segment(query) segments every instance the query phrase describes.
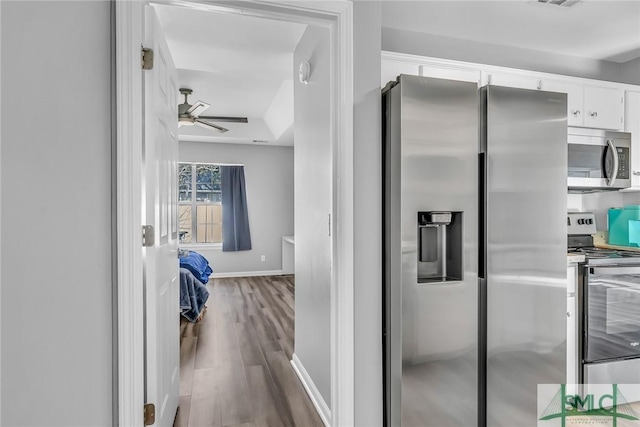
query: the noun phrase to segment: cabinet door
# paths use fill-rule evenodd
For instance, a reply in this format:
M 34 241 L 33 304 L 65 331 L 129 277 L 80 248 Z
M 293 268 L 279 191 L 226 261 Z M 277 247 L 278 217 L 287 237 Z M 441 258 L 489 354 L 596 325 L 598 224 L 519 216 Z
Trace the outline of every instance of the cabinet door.
M 576 301 L 576 297 L 572 296 L 567 298 L 567 340 L 566 349 L 567 365 L 566 369 L 567 379 L 566 378 L 567 384 L 576 384 L 578 381 L 578 367 L 577 336 Z
M 419 73 L 421 76 L 438 78 L 461 81 L 471 82 L 479 84 L 481 75 L 480 71 L 471 69 L 457 68 L 434 65 L 421 65 L 419 68 Z
M 583 126 L 583 115 L 584 117 L 583 106 L 584 98 L 582 85 L 562 81 L 544 80 L 542 83 L 542 90 L 553 92 L 565 93 L 567 94 L 568 114 L 568 126 Z
M 540 89 L 541 80 L 535 78 L 517 75 L 492 73 L 488 75 L 487 83 L 491 85 L 511 87 L 536 90 Z
M 627 91 L 625 94 L 625 132 L 630 132 L 632 140 L 631 145 L 631 153 L 632 187 L 640 187 L 640 92 L 632 91 Z
M 585 112 L 584 123 L 585 127 L 620 130 L 624 127 L 623 116 L 624 118 L 624 92 L 618 89 L 588 86 L 584 86 L 584 108 Z
M 381 87 L 385 87 L 389 81 L 395 81 L 400 74 L 419 75 L 419 64 L 406 61 L 402 61 L 386 59 L 382 59 L 381 64 Z
M 575 293 L 577 282 L 577 264 L 573 263 L 568 265 L 567 270 L 567 330 L 566 353 L 566 373 L 567 375 L 566 382 L 568 386 L 578 382 L 578 361 L 577 318 L 577 309 Z M 578 391 L 572 389 L 574 393 Z

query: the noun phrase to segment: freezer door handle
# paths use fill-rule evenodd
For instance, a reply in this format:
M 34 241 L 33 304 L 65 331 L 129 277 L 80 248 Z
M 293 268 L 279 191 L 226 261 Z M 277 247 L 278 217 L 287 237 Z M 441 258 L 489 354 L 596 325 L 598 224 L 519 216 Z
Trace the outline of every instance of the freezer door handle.
M 487 264 L 487 223 L 486 219 L 487 201 L 487 197 L 486 184 L 487 180 L 486 173 L 486 153 L 480 152 L 478 158 L 478 168 L 479 176 L 478 180 L 479 186 L 478 190 L 479 198 L 479 205 L 478 219 L 479 223 L 478 236 L 479 241 L 478 262 L 478 276 L 483 279 L 486 278 Z
M 640 274 L 640 266 L 630 267 L 622 267 L 616 266 L 618 267 L 589 267 L 589 273 L 592 275 L 621 275 Z

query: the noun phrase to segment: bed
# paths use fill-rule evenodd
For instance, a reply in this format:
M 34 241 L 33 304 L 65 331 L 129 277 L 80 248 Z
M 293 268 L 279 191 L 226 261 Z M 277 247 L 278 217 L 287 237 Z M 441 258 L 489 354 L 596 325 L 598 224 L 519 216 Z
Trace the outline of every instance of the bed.
M 180 250 L 179 256 L 180 264 L 180 311 L 182 316 L 191 322 L 195 322 L 201 318 L 206 308 L 205 304 L 209 296 L 209 292 L 206 286 L 210 275 L 213 271 L 208 261 L 199 252 Z

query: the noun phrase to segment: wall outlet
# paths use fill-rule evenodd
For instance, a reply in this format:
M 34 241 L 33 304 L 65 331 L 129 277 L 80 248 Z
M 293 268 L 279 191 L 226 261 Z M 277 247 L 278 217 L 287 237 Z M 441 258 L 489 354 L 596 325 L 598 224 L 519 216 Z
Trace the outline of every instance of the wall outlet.
M 265 262 L 266 261 L 266 257 L 265 255 L 261 255 L 261 262 Z

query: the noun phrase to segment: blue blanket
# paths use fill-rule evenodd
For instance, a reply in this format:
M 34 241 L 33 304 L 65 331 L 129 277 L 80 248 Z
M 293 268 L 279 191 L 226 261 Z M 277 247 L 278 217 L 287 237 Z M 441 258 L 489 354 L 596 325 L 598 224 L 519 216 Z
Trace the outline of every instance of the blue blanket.
M 208 260 L 198 253 L 193 251 L 189 251 L 186 255 L 179 255 L 180 267 L 188 269 L 201 283 L 205 284 L 208 282 L 209 278 L 213 271 L 209 264 Z
M 209 292 L 205 285 L 200 282 L 188 269 L 180 268 L 180 306 L 181 314 L 188 320 L 192 322 L 196 321 L 200 315 L 209 296 Z

